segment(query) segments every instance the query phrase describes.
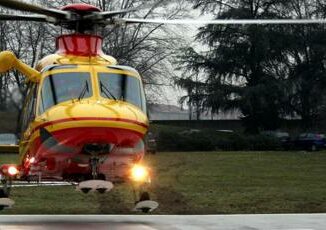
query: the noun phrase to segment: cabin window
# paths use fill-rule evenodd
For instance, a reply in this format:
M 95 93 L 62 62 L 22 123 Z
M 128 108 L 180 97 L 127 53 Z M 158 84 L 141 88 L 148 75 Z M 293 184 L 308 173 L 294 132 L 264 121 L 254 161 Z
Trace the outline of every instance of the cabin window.
M 70 73 L 61 73 L 50 75 L 44 79 L 41 92 L 40 101 L 39 112 L 42 113 L 51 107 L 59 103 L 67 101 L 74 99 L 83 98 L 87 98 L 92 96 L 92 89 L 90 77 L 90 73 L 74 72 Z
M 132 104 L 140 108 L 145 112 L 146 111 L 145 98 L 143 90 L 142 85 L 139 79 L 134 77 L 123 74 L 109 73 L 99 73 L 99 83 L 101 95 L 102 97 L 109 98 L 115 100 L 123 100 Z
M 22 112 L 20 119 L 20 131 L 24 132 L 25 131 L 26 131 L 28 127 L 30 122 L 32 122 L 35 118 L 35 113 L 37 89 L 37 85 L 34 83 L 29 83 L 28 86 L 27 90 L 24 104 Z

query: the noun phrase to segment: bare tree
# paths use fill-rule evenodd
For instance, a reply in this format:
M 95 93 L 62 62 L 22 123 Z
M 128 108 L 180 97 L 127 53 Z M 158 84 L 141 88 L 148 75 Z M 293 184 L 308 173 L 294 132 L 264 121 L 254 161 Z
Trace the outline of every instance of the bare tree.
M 109 26 L 105 29 L 94 31 L 93 32 L 104 37 L 104 41 L 103 48 L 104 52 L 117 58 L 119 64 L 132 66 L 138 70 L 143 77 L 147 95 L 150 100 L 155 100 L 161 97 L 160 85 L 168 82 L 172 82 L 170 78 L 174 75 L 173 56 L 174 52 L 179 49 L 180 45 L 184 43 L 182 29 L 171 26 L 140 24 L 125 26 Z M 64 31 L 62 28 L 51 25 L 34 22 L 0 22 L 0 50 L 10 50 L 14 52 L 17 57 L 32 66 L 35 66 L 39 58 L 55 52 L 55 38 L 63 33 L 71 33 L 71 31 Z M 145 3 L 140 0 L 114 0 L 110 1 L 104 0 L 66 0 L 50 1 L 30 0 L 31 3 L 43 5 L 49 7 L 60 8 L 68 4 L 81 2 L 91 4 L 100 8 L 104 11 L 110 10 L 125 9 L 133 7 L 146 6 L 138 12 L 129 13 L 121 16 L 128 17 L 146 18 L 157 17 L 171 19 L 181 18 L 187 15 L 187 3 L 183 0 L 177 3 L 172 3 L 166 0 L 150 0 Z M 10 108 L 14 108 L 20 114 L 23 101 L 18 98 L 24 98 L 26 86 L 24 78 L 16 71 L 11 72 L 3 75 L 0 79 L 0 110 L 5 109 L 6 105 L 10 104 Z M 7 10 L 0 7 L 0 13 L 11 13 L 15 14 L 15 11 Z

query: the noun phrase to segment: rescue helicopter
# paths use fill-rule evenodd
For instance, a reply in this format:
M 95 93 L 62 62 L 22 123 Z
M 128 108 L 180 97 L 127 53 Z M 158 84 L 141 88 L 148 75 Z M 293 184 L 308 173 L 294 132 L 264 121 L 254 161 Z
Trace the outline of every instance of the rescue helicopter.
M 235 20 L 231 19 L 211 20 L 172 20 L 123 17 L 128 13 L 142 9 L 142 7 L 105 12 L 94 6 L 86 4 L 71 4 L 58 9 L 53 9 L 15 0 L 1 0 L 0 6 L 15 10 L 25 11 L 34 14 L 0 14 L 0 21 L 31 21 L 49 23 L 59 26 L 74 32 L 58 36 L 56 40 L 57 52 L 40 59 L 35 69 L 19 60 L 11 51 L 1 51 L 0 56 L 0 74 L 14 69 L 20 71 L 26 78 L 28 86 L 21 118 L 21 137 L 16 149 L 20 159 L 18 164 L 3 164 L 0 168 L 0 177 L 2 185 L 0 192 L 0 209 L 11 207 L 15 203 L 10 197 L 11 188 L 17 185 L 28 186 L 37 180 L 37 185 L 43 182 L 70 184 L 76 186 L 76 190 L 85 193 L 95 192 L 107 193 L 119 182 L 131 183 L 134 189 L 135 211 L 151 212 L 157 208 L 159 204 L 151 199 L 148 189 L 152 180 L 151 170 L 141 164 L 146 151 L 144 139 L 149 126 L 144 89 L 141 76 L 134 68 L 120 65 L 114 57 L 104 54 L 102 47 L 103 38 L 92 33 L 96 29 L 112 25 L 120 25 L 142 23 L 199 25 L 210 24 L 225 25 L 236 24 L 240 25 L 255 24 L 309 24 L 326 23 L 324 19 Z

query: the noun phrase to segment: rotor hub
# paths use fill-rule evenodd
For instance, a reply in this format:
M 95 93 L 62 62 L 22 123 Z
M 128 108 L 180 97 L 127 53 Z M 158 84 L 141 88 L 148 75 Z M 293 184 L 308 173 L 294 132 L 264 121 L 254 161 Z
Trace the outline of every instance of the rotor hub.
M 70 11 L 75 12 L 79 14 L 83 13 L 86 14 L 93 12 L 101 12 L 103 11 L 99 8 L 88 4 L 79 3 L 81 4 L 70 4 L 61 8 L 61 10 L 66 11 Z
M 62 7 L 61 10 L 64 11 L 71 12 L 73 17 L 69 20 L 65 21 L 66 20 L 60 21 L 59 19 L 58 24 L 59 24 L 65 28 L 70 30 L 74 30 L 78 33 L 83 33 L 86 31 L 93 31 L 97 24 L 92 20 L 84 20 L 83 17 L 89 15 L 96 13 L 102 12 L 103 11 L 99 8 L 92 5 L 81 3 L 79 4 L 72 4 Z

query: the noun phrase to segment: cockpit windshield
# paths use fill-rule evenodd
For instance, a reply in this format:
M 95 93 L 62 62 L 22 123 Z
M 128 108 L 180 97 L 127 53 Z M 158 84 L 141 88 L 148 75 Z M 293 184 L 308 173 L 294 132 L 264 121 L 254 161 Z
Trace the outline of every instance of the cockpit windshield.
M 141 84 L 140 80 L 135 77 L 129 76 L 124 74 L 110 73 L 98 73 L 99 79 L 100 92 L 102 97 L 109 98 L 115 100 L 123 100 L 132 104 L 140 108 L 144 111 L 146 110 L 145 99 L 144 93 Z
M 60 73 L 51 75 L 45 78 L 42 87 L 40 104 L 39 109 L 41 114 L 42 113 L 51 107 L 59 103 L 73 99 L 84 98 L 90 97 L 92 94 L 92 90 L 90 77 L 90 73 L 84 72 L 70 72 L 68 73 Z

